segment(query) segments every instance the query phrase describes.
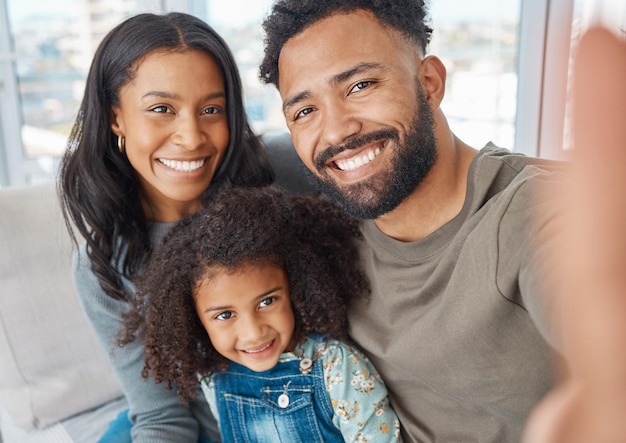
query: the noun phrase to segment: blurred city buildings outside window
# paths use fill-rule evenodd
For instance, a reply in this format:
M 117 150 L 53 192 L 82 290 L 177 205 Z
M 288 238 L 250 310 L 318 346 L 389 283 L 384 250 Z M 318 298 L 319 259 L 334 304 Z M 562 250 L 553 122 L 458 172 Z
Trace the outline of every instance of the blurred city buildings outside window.
M 3 101 L 0 111 L 0 161 L 5 162 L 4 178 L 0 169 L 0 187 L 18 183 L 31 183 L 53 178 L 81 99 L 85 79 L 93 53 L 104 34 L 126 17 L 144 11 L 158 12 L 181 10 L 195 14 L 212 25 L 228 42 L 238 62 L 244 85 L 246 109 L 256 132 L 286 131 L 278 92 L 271 86 L 262 85 L 258 78 L 258 66 L 263 54 L 262 20 L 269 10 L 272 0 L 81 0 L 30 1 L 18 0 L 0 0 L 0 15 L 3 11 L 9 25 L 0 31 L 9 47 L 0 46 L 0 95 Z M 446 94 L 442 106 L 455 133 L 470 145 L 480 148 L 490 141 L 512 150 L 520 150 L 516 129 L 519 125 L 518 97 L 520 77 L 521 19 L 527 3 L 519 0 L 432 0 L 431 5 L 431 22 L 434 32 L 428 52 L 441 58 L 448 71 Z M 7 158 L 11 167 L 21 167 L 20 180 L 7 179 Z M 13 73 L 17 92 L 15 100 L 4 87 L 11 86 L 8 72 Z M 575 0 L 577 10 L 583 10 L 585 4 L 596 1 L 622 2 L 625 0 Z M 15 133 L 14 121 L 18 122 L 18 135 L 12 139 L 9 133 Z

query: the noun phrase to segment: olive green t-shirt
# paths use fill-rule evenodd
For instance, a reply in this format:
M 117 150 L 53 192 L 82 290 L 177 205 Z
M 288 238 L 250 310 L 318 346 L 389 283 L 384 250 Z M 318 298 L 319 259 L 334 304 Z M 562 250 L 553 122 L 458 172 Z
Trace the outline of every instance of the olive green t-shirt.
M 371 298 L 354 303 L 349 311 L 351 335 L 373 361 L 388 387 L 392 404 L 400 420 L 404 442 L 519 442 L 528 412 L 553 385 L 552 350 L 540 330 L 544 331 L 541 297 L 537 288 L 537 274 L 533 269 L 533 240 L 541 229 L 547 226 L 552 215 L 550 203 L 537 198 L 536 189 L 555 178 L 548 162 L 520 155 L 489 145 L 478 153 L 469 170 L 466 200 L 460 214 L 425 239 L 414 242 L 401 242 L 386 236 L 370 220 L 363 223 L 362 259 L 372 286 Z

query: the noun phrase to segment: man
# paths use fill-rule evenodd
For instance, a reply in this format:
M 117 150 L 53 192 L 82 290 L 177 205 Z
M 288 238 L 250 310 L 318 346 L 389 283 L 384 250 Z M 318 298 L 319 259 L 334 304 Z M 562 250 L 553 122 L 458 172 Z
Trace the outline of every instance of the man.
M 538 286 L 540 279 L 532 264 L 544 250 L 533 247 L 536 236 L 549 236 L 555 205 L 548 199 L 533 199 L 536 188 L 555 180 L 547 161 L 532 159 L 489 145 L 478 152 L 453 134 L 440 107 L 445 91 L 446 70 L 438 57 L 424 57 L 431 30 L 425 23 L 424 1 L 278 0 L 264 24 L 267 42 L 260 77 L 279 87 L 285 117 L 297 152 L 321 189 L 352 214 L 363 219 L 362 258 L 372 286 L 372 298 L 350 308 L 351 335 L 373 360 L 388 386 L 393 406 L 400 419 L 405 442 L 519 442 L 529 411 L 553 385 L 549 324 Z

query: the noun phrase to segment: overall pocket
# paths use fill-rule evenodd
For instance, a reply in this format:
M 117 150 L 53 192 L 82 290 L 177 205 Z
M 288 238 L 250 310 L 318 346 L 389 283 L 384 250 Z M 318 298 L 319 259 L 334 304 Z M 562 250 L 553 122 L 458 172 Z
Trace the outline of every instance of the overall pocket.
M 287 443 L 304 442 L 315 442 L 324 443 L 323 435 L 318 423 L 313 405 L 314 397 L 314 386 L 289 383 L 287 386 L 262 386 L 259 397 L 239 394 L 224 393 L 224 399 L 227 405 L 227 410 L 230 433 L 223 429 L 222 434 L 230 434 L 234 442 L 259 443 L 263 442 L 272 443 L 283 442 Z

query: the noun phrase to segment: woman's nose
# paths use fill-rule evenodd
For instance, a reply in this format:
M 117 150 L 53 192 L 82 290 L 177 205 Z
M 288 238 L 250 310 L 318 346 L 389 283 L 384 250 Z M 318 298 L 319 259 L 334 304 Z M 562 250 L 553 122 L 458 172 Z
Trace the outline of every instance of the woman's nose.
M 174 142 L 188 150 L 196 150 L 206 142 L 208 138 L 202 127 L 198 118 L 190 116 L 188 117 L 182 117 L 178 119 Z

